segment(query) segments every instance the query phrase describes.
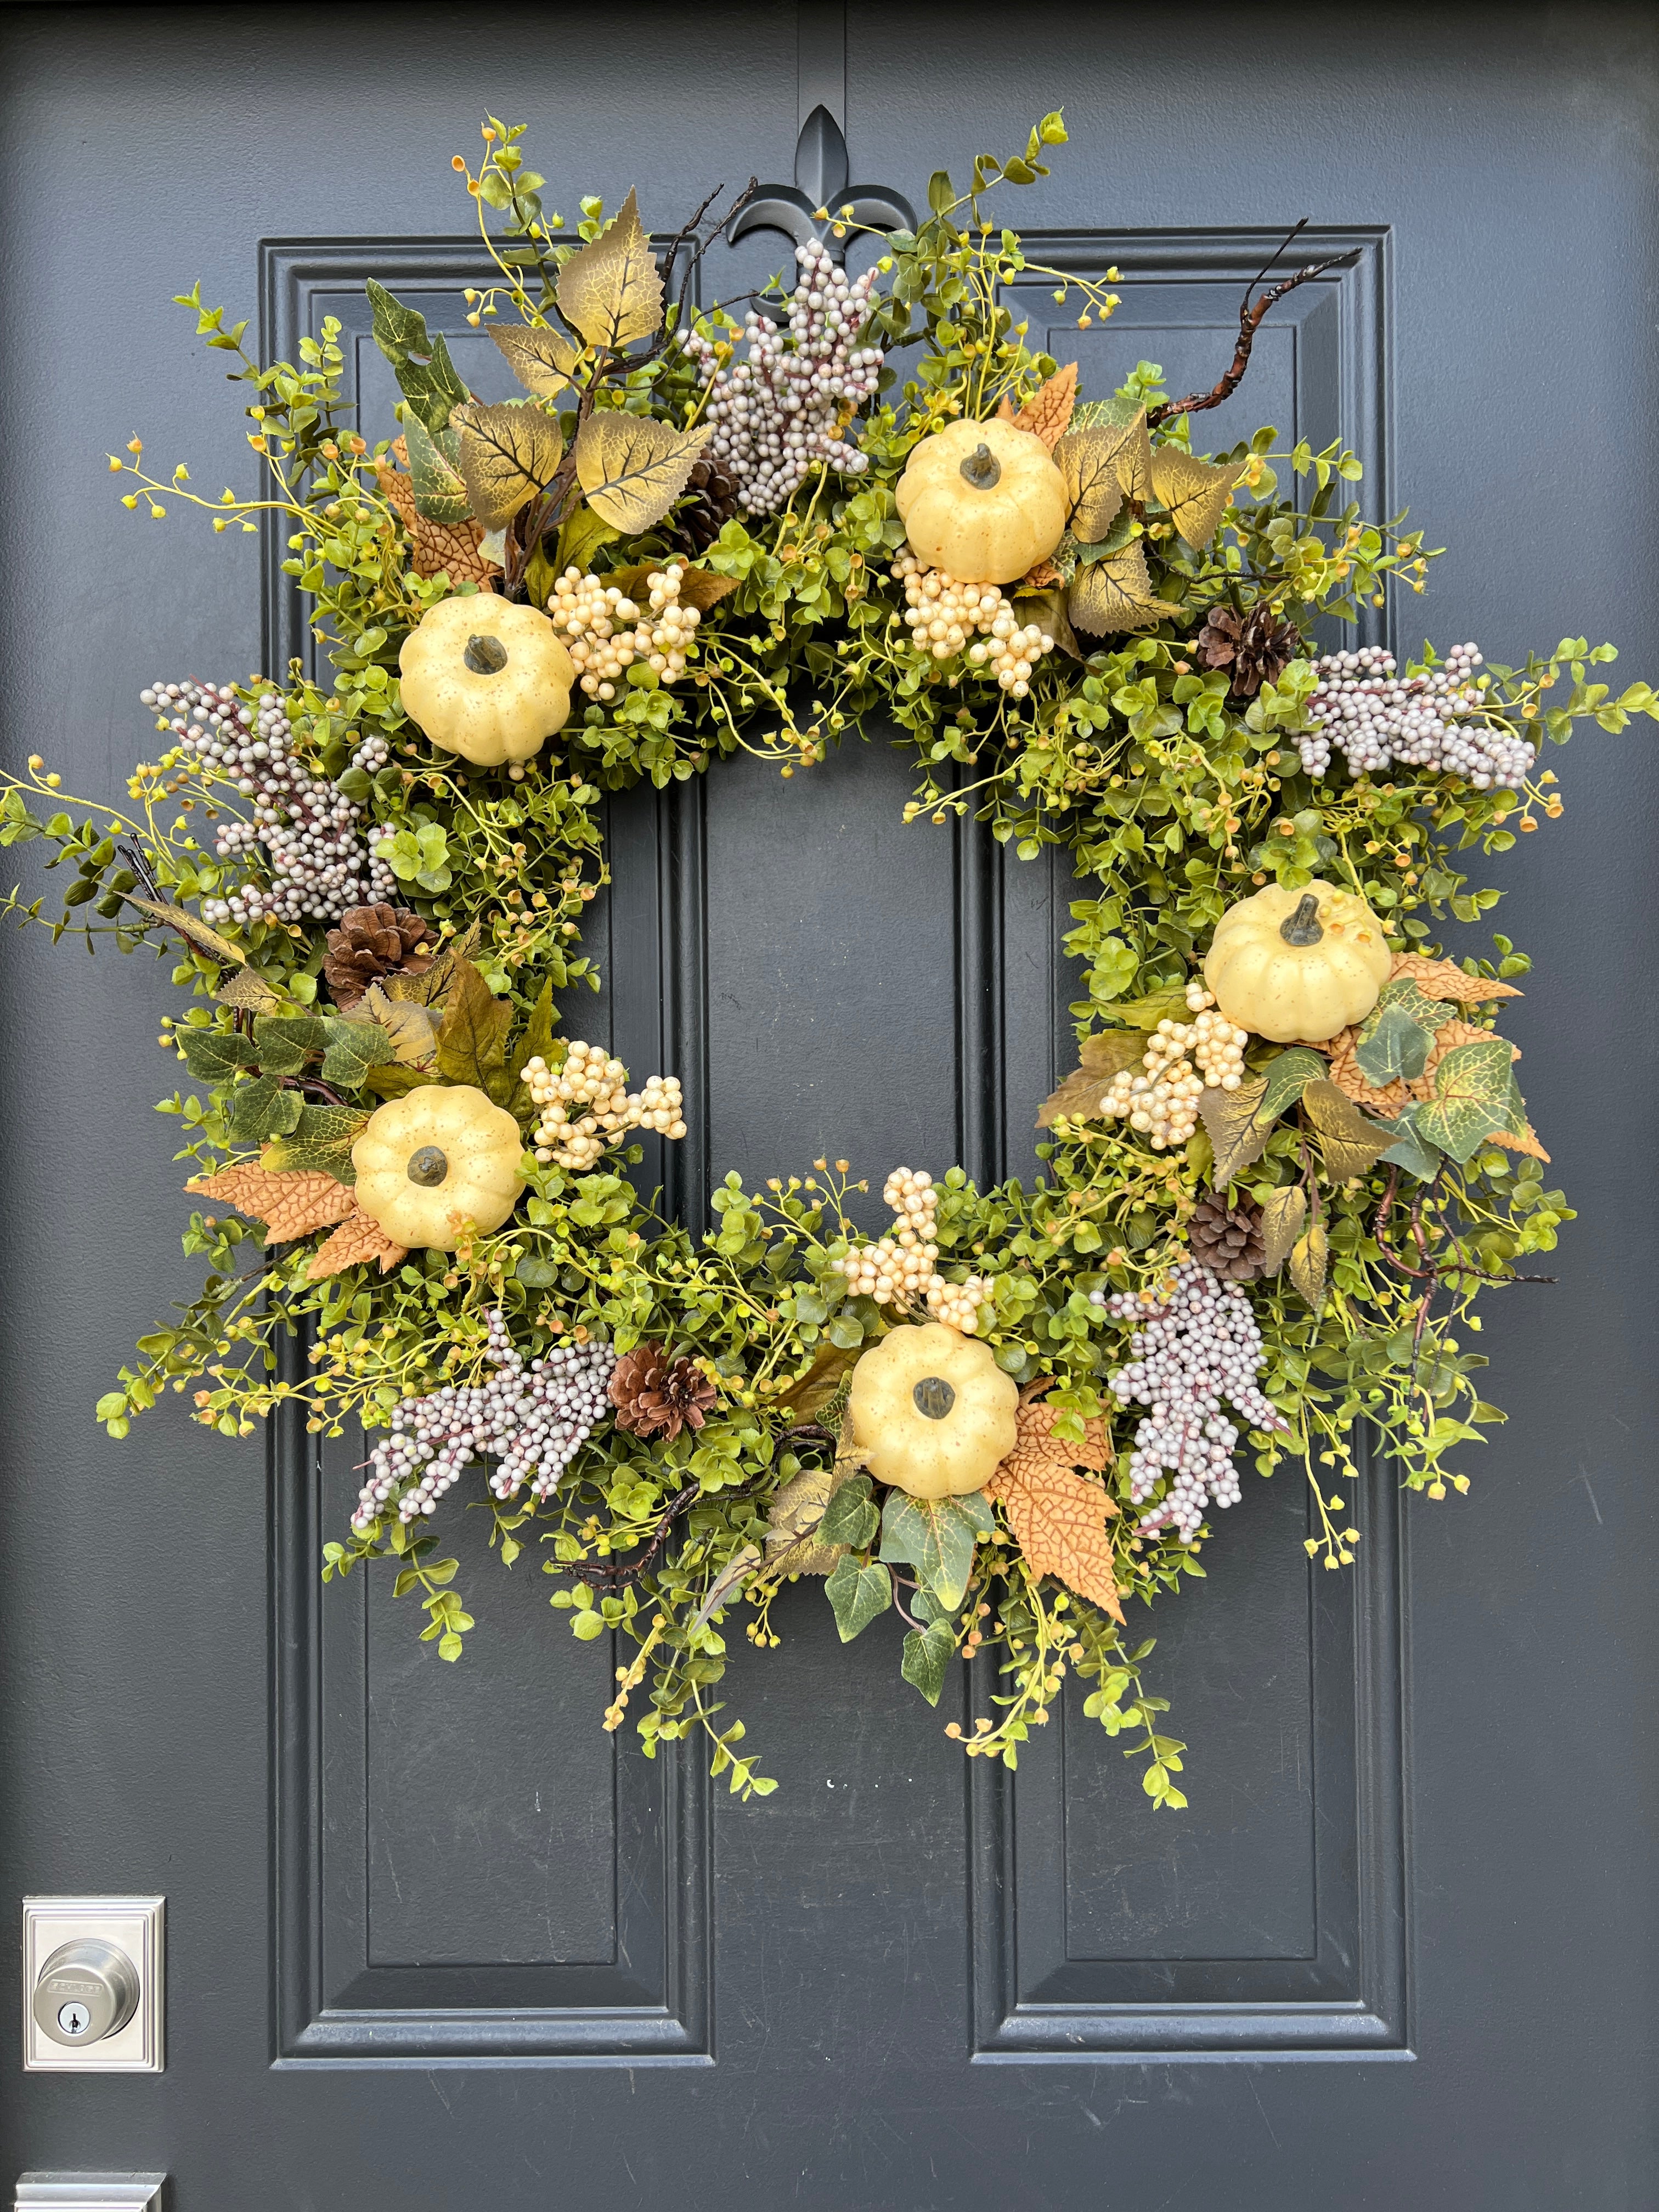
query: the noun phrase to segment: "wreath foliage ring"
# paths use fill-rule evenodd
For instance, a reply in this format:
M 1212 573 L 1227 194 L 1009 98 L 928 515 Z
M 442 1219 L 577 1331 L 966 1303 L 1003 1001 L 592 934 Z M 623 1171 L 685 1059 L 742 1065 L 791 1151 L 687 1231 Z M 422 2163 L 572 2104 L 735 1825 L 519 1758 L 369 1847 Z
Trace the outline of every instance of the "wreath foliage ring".
M 1253 1464 L 1306 1466 L 1323 1565 L 1352 1564 L 1352 1436 L 1366 1422 L 1415 1492 L 1468 1488 L 1449 1458 L 1497 1419 L 1459 1330 L 1483 1287 L 1523 1279 L 1567 1218 L 1492 1019 L 1530 963 L 1501 935 L 1488 957 L 1445 957 L 1433 937 L 1491 908 L 1460 855 L 1501 853 L 1563 806 L 1536 749 L 1587 715 L 1611 731 L 1659 703 L 1643 683 L 1613 694 L 1583 639 L 1504 668 L 1465 646 L 1399 667 L 1376 649 L 1319 655 L 1311 629 L 1424 590 L 1429 550 L 1346 502 L 1354 457 L 1255 439 L 1213 459 L 1194 454 L 1190 425 L 1239 384 L 1262 315 L 1311 269 L 1245 298 L 1236 357 L 1212 392 L 1170 400 L 1149 363 L 1109 395 L 1030 347 L 1004 295 L 1033 268 L 988 197 L 1034 179 L 1065 129 L 1049 115 L 1016 158 L 931 180 L 927 221 L 876 238 L 865 274 L 848 280 L 820 243 L 744 320 L 690 304 L 705 248 L 737 210 L 702 208 L 659 258 L 629 198 L 565 239 L 514 128 L 490 118 L 477 173 L 458 157 L 500 281 L 466 300 L 524 387 L 508 405 L 477 401 L 419 314 L 371 285 L 375 336 L 398 377 L 401 423 L 373 444 L 352 425 L 337 325 L 268 367 L 192 292 L 201 338 L 235 357 L 266 493 L 214 501 L 151 471 L 138 439 L 110 462 L 136 514 L 206 508 L 216 530 L 278 528 L 335 677 L 151 686 L 165 746 L 118 805 L 67 799 L 42 758 L 3 782 L 0 839 L 48 842 L 72 869 L 59 915 L 14 895 L 12 912 L 168 956 L 190 1004 L 160 1040 L 190 1078 L 174 1095 L 206 1283 L 96 1409 L 116 1437 L 170 1385 L 225 1436 L 297 1403 L 313 1432 L 374 1436 L 353 1524 L 326 1547 L 325 1580 L 386 1557 L 446 1660 L 474 1624 L 440 1540 L 447 1492 L 470 1474 L 503 1564 L 546 1572 L 578 1638 L 616 1631 L 627 1659 L 605 1726 L 633 1714 L 646 1750 L 701 1729 L 735 1792 L 771 1790 L 715 1698 L 731 1627 L 774 1645 L 772 1599 L 786 1578 L 822 1577 L 843 1640 L 899 1613 L 903 1676 L 934 1704 L 957 1656 L 994 1653 L 1002 1689 L 965 1748 L 1011 1764 L 1073 1671 L 1162 1807 L 1187 1802 L 1127 1609 L 1179 1590 Z M 741 748 L 793 775 L 878 713 L 915 747 L 915 823 L 975 814 L 1023 860 L 1061 843 L 1095 884 L 1065 942 L 1086 964 L 1079 1068 L 1042 1108 L 1043 1170 L 1031 1188 L 892 1166 L 888 1236 L 859 1233 L 845 1159 L 749 1190 L 728 1176 L 710 1232 L 662 1218 L 629 1179 L 641 1131 L 683 1137 L 688 1102 L 568 1032 L 560 1002 L 599 979 L 580 945 L 581 916 L 608 878 L 599 817 L 605 793 L 688 778 Z M 1115 307 L 1112 271 L 1053 278 L 1085 328 Z

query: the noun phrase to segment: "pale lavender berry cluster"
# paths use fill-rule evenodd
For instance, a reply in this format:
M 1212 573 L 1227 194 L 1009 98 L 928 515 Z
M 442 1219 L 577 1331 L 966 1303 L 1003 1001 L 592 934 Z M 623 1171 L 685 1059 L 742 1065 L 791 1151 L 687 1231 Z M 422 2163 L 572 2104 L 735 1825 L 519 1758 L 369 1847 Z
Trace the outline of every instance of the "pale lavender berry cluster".
M 532 1497 L 545 1499 L 556 1487 L 572 1459 L 610 1407 L 609 1385 L 617 1358 L 610 1345 L 593 1342 L 556 1349 L 527 1364 L 512 1343 L 504 1318 L 498 1309 L 490 1314 L 485 1357 L 498 1371 L 477 1386 L 445 1386 L 429 1395 L 403 1401 L 392 1417 L 388 1433 L 374 1448 L 351 1526 L 362 1533 L 393 1504 L 403 1524 L 434 1513 L 439 1501 L 469 1465 L 489 1456 L 499 1462 L 489 1478 L 489 1491 L 501 1501 L 513 1499 L 527 1483 Z
M 1460 777 L 1478 789 L 1521 789 L 1537 757 L 1534 744 L 1482 720 L 1488 702 L 1474 677 L 1483 656 L 1473 642 L 1451 647 L 1443 666 L 1416 675 L 1400 676 L 1393 655 L 1376 647 L 1324 656 L 1314 664 L 1320 683 L 1307 702 L 1320 726 L 1297 738 L 1303 769 L 1313 777 L 1328 774 L 1334 744 L 1342 751 L 1352 774 L 1380 773 L 1394 763 L 1438 769 Z
M 813 466 L 821 462 L 852 475 L 865 471 L 868 460 L 843 434 L 854 412 L 876 392 L 884 356 L 880 349 L 854 343 L 869 316 L 876 272 L 872 268 L 850 282 L 816 239 L 796 250 L 801 274 L 790 303 L 787 330 L 751 307 L 744 320 L 748 359 L 722 367 L 714 342 L 695 329 L 685 337 L 686 350 L 705 377 L 709 389 L 705 417 L 713 428 L 707 453 L 735 478 L 740 503 L 751 515 L 773 513 L 784 505 Z
M 360 833 L 360 808 L 332 782 L 313 776 L 293 755 L 293 731 L 281 698 L 269 692 L 250 707 L 231 688 L 187 682 L 154 684 L 139 694 L 143 704 L 158 710 L 169 733 L 213 780 L 228 780 L 252 805 L 248 818 L 225 818 L 220 826 L 214 850 L 222 860 L 249 856 L 262 847 L 270 884 L 246 881 L 224 897 L 202 901 L 202 917 L 210 923 L 246 925 L 258 921 L 333 923 L 348 907 L 396 899 L 397 881 L 387 864 L 375 857 Z M 386 739 L 374 733 L 358 748 L 351 763 L 371 775 L 387 763 Z
M 1238 1503 L 1242 1493 L 1233 1456 L 1239 1431 L 1221 1412 L 1224 1400 L 1250 1427 L 1275 1431 L 1286 1425 L 1256 1385 L 1266 1353 L 1250 1302 L 1240 1285 L 1220 1279 L 1193 1261 L 1179 1262 L 1167 1298 L 1149 1308 L 1133 1293 L 1091 1292 L 1091 1302 L 1115 1318 L 1140 1323 L 1130 1346 L 1131 1363 L 1108 1378 L 1119 1403 L 1139 1402 L 1151 1409 L 1138 1425 L 1130 1463 L 1131 1498 L 1136 1504 L 1146 1503 L 1166 1474 L 1170 1478 L 1167 1492 L 1137 1524 L 1143 1535 L 1172 1525 L 1182 1543 L 1194 1540 L 1210 1503 L 1221 1509 Z

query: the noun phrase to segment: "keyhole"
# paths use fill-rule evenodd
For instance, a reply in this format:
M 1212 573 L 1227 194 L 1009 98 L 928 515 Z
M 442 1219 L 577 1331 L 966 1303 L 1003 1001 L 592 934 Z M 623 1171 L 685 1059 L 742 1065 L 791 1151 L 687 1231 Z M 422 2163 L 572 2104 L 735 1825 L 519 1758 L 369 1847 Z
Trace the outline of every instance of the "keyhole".
M 85 2033 L 90 2023 L 90 2015 L 87 2008 L 76 2002 L 69 2002 L 60 2008 L 58 2016 L 58 2025 L 65 2034 L 78 2036 Z

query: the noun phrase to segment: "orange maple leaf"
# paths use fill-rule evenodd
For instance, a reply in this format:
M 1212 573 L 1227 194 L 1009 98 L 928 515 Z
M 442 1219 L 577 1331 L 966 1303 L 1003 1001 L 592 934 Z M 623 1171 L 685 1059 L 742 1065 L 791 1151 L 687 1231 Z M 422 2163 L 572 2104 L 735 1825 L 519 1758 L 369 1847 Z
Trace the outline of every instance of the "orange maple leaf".
M 501 568 L 479 551 L 483 532 L 471 518 L 455 525 L 441 524 L 417 514 L 412 477 L 381 462 L 377 464 L 378 486 L 395 508 L 411 544 L 411 564 L 416 574 L 426 577 L 447 571 L 453 583 L 475 582 L 483 589 L 490 588 Z M 408 464 L 407 441 L 400 437 L 391 450 L 398 460 Z
M 1076 1471 L 1079 1467 L 1103 1473 L 1111 1460 L 1106 1423 L 1098 1417 L 1085 1420 L 1084 1440 L 1076 1445 L 1054 1434 L 1060 1411 L 1028 1396 L 1018 1410 L 1018 1441 L 987 1484 L 988 1493 L 1001 1504 L 1030 1570 L 1035 1575 L 1053 1574 L 1068 1588 L 1122 1623 L 1124 1619 L 1117 1588 L 1114 1549 L 1105 1524 L 1119 1510 L 1101 1486 Z
M 1012 418 L 1015 427 L 1026 429 L 1040 438 L 1051 453 L 1068 427 L 1076 401 L 1079 368 L 1075 362 L 1058 370 Z
M 307 1279 L 319 1280 L 337 1274 L 346 1267 L 376 1261 L 383 1275 L 407 1257 L 407 1249 L 392 1241 L 372 1218 L 357 1206 L 354 1196 L 352 1210 L 313 1256 L 307 1269 Z
M 352 1189 L 324 1172 L 294 1170 L 273 1171 L 249 1163 L 223 1170 L 210 1176 L 192 1178 L 185 1187 L 188 1193 L 203 1195 L 266 1223 L 270 1243 L 290 1241 L 343 1219 L 357 1208 Z

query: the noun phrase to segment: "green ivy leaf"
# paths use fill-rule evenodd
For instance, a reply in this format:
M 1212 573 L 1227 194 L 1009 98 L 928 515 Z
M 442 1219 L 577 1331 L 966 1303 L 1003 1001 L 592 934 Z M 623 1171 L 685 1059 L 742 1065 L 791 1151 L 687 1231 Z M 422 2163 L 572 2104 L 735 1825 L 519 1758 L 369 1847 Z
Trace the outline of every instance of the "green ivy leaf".
M 325 1049 L 321 1070 L 324 1079 L 331 1084 L 350 1089 L 362 1088 L 369 1069 L 396 1062 L 398 1056 L 392 1037 L 379 1024 L 335 1018 L 323 1021 Z
M 891 1605 L 892 1588 L 890 1571 L 884 1566 L 874 1564 L 861 1567 L 849 1556 L 842 1558 L 826 1580 L 825 1589 L 833 1610 L 841 1641 L 850 1642 Z
M 238 1144 L 258 1145 L 295 1129 L 301 1118 L 304 1103 L 298 1091 L 283 1088 L 276 1075 L 264 1075 L 237 1088 L 233 1093 L 230 1134 Z
M 1443 1157 L 1437 1149 L 1425 1145 L 1419 1139 L 1417 1127 L 1418 1106 L 1408 1107 L 1391 1125 L 1397 1140 L 1381 1157 L 1382 1164 L 1397 1165 L 1418 1179 L 1429 1181 L 1438 1172 Z
M 238 1031 L 202 1028 L 179 1028 L 174 1033 L 191 1075 L 202 1082 L 218 1085 L 232 1080 L 238 1071 L 255 1065 L 258 1058 L 252 1041 Z
M 1419 1107 L 1415 1118 L 1418 1132 L 1461 1164 L 1468 1161 L 1483 1141 L 1500 1131 L 1516 1133 L 1511 1048 L 1507 1039 L 1494 1036 L 1459 1046 L 1444 1054 L 1435 1069 L 1435 1097 Z
M 910 1631 L 904 1636 L 901 1664 L 902 1677 L 917 1688 L 931 1706 L 937 1706 L 944 1686 L 948 1667 L 956 1650 L 954 1632 L 947 1621 L 937 1620 L 921 1632 Z
M 253 1042 L 258 1066 L 268 1075 L 293 1075 L 300 1073 L 311 1059 L 320 1056 L 325 1048 L 327 1024 L 322 1018 L 312 1016 L 276 1016 L 255 1019 Z
M 460 439 L 458 429 L 447 426 L 432 436 L 418 419 L 411 416 L 404 427 L 416 513 L 432 520 L 453 526 L 467 520 L 471 506 L 459 466 Z
M 844 1546 L 852 1550 L 863 1550 L 874 1538 L 881 1518 L 872 1499 L 870 1477 L 861 1474 L 849 1478 L 832 1491 L 817 1533 L 819 1542 Z
M 982 1498 L 975 1508 L 957 1498 L 921 1499 L 896 1491 L 890 1493 L 882 1514 L 881 1559 L 915 1565 L 920 1578 L 946 1612 L 954 1612 L 960 1604 L 971 1574 L 976 1541 L 991 1528 Z
M 1380 1089 L 1399 1079 L 1413 1080 L 1423 1073 L 1433 1041 L 1432 1032 L 1423 1028 L 1402 1006 L 1378 1004 L 1362 1027 L 1356 1047 L 1355 1058 L 1368 1083 Z
M 289 1133 L 278 1138 L 264 1152 L 261 1164 L 272 1171 L 289 1170 L 325 1173 L 346 1186 L 356 1183 L 356 1170 L 350 1157 L 350 1147 L 367 1124 L 368 1114 L 349 1107 L 305 1106 Z

